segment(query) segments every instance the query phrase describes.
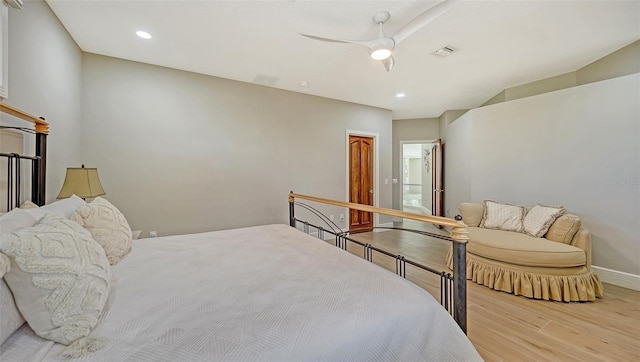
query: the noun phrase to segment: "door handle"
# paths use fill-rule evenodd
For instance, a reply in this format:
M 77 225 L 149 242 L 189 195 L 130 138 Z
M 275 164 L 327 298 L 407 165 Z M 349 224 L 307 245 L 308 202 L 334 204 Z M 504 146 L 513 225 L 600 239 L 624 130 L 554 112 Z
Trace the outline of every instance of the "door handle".
M 369 190 L 369 193 L 372 194 L 373 194 L 373 190 Z

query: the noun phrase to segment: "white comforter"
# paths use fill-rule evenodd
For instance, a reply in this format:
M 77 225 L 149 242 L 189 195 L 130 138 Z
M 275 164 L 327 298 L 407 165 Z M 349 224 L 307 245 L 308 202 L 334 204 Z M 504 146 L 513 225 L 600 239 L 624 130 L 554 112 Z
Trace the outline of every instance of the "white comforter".
M 108 307 L 92 336 L 107 340 L 107 347 L 78 359 L 94 361 L 209 361 L 213 360 L 282 361 L 315 360 L 334 361 L 387 360 L 418 361 L 462 361 L 481 360 L 473 346 L 448 314 L 430 294 L 390 272 L 286 225 L 269 225 L 232 230 L 137 240 L 130 255 L 113 269 L 117 279 L 112 290 Z M 58 360 L 63 346 L 37 338 L 25 325 L 0 347 L 0 360 Z

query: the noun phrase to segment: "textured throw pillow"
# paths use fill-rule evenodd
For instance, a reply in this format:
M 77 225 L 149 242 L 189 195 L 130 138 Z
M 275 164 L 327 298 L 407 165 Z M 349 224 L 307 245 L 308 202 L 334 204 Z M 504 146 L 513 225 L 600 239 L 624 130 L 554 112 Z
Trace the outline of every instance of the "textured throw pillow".
M 10 262 L 9 258 L 5 255 L 1 253 L 0 254 L 0 278 L 4 277 L 5 273 L 7 273 L 10 269 Z
M 25 320 L 20 313 L 17 308 L 12 294 L 4 279 L 0 278 L 0 345 L 25 323 Z M 0 254 L 1 259 L 4 254 Z M 8 257 L 4 256 L 7 260 L 8 263 Z
M 534 237 L 542 237 L 548 230 L 551 225 L 555 220 L 566 212 L 565 207 L 553 206 L 536 205 L 525 216 L 523 223 L 525 233 Z
M 39 206 L 32 202 L 33 201 L 27 200 L 21 204 L 20 207 L 21 209 L 38 208 Z
M 25 323 L 24 319 L 17 308 L 12 294 L 4 279 L 0 279 L 0 345 Z M 0 216 L 0 238 L 4 234 L 8 235 L 10 233 L 34 225 L 37 220 L 31 215 L 23 210 L 16 208 L 10 212 Z M 0 277 L 4 276 L 11 268 L 9 258 L 0 252 Z
M 22 209 L 34 216 L 36 219 L 40 219 L 42 217 L 47 214 L 55 214 L 66 218 L 70 218 L 78 207 L 86 204 L 86 202 L 81 198 L 73 194 L 71 197 L 53 202 L 49 204 L 39 207 L 34 204 L 27 208 Z
M 75 222 L 56 215 L 46 215 L 35 226 L 0 235 L 0 251 L 11 258 L 11 268 L 4 278 L 14 296 L 18 308 L 36 334 L 44 338 L 68 345 L 76 340 L 84 347 L 92 343 L 86 338 L 97 323 L 108 297 L 112 277 L 110 267 L 103 250 L 98 243 L 93 240 L 90 233 Z M 94 343 L 89 349 L 97 347 Z
M 525 207 L 499 203 L 491 200 L 484 200 L 484 216 L 480 226 L 481 227 L 489 229 L 495 229 L 509 231 L 522 232 L 523 228 L 524 208 Z
M 108 259 L 111 265 L 115 265 L 131 251 L 132 241 L 132 231 L 124 215 L 113 205 L 105 199 L 97 197 L 90 203 L 79 207 L 71 218 L 91 232 L 94 238 L 104 249 Z

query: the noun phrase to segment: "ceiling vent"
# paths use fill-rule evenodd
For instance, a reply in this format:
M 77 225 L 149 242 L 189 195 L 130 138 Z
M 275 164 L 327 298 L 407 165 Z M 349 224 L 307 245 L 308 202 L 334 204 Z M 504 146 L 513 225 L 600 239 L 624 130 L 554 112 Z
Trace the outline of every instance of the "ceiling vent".
M 4 3 L 13 8 L 18 10 L 22 9 L 23 5 L 23 0 L 3 0 Z
M 278 82 L 279 78 L 275 76 L 271 76 L 262 74 L 257 74 L 253 81 L 253 83 L 260 85 L 272 87 Z
M 431 53 L 432 54 L 435 56 L 442 57 L 446 57 L 450 55 L 454 52 L 454 49 L 448 46 L 446 46 L 444 47 L 439 49 Z

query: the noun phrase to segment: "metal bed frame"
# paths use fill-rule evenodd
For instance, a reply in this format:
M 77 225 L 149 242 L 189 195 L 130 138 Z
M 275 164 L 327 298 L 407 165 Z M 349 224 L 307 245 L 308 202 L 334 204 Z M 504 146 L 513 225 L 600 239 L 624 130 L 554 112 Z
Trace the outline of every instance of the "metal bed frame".
M 346 251 L 349 241 L 363 247 L 363 258 L 373 263 L 373 251 L 396 260 L 395 273 L 406 279 L 406 265 L 408 264 L 423 270 L 440 276 L 440 302 L 451 315 L 466 335 L 467 331 L 466 263 L 466 244 L 468 239 L 466 226 L 462 221 L 441 217 L 423 215 L 376 207 L 333 200 L 298 194 L 291 192 L 289 196 L 289 212 L 290 226 L 297 228 L 297 224 L 301 223 L 305 233 L 310 234 L 310 228 L 315 228 L 319 239 L 324 240 L 325 233 L 335 236 L 335 245 Z M 411 219 L 443 226 L 451 227 L 450 236 L 446 236 L 412 229 L 389 227 L 374 227 L 374 229 L 385 229 L 406 231 L 453 242 L 453 277 L 450 272 L 436 270 L 412 260 L 402 255 L 397 255 L 370 244 L 362 242 L 350 237 L 350 231 L 343 231 L 332 221 L 311 205 L 295 200 L 300 199 L 358 210 Z M 320 218 L 330 229 L 301 220 L 295 217 L 295 206 L 302 207 Z
M 33 116 L 23 111 L 6 104 L 0 103 L 0 112 L 2 112 L 34 124 L 33 128 L 9 126 L 0 126 L 0 129 L 11 129 L 35 135 L 35 156 L 26 156 L 15 153 L 0 153 L 0 158 L 7 158 L 7 197 L 6 212 L 14 208 L 19 206 L 22 201 L 21 187 L 22 177 L 22 162 L 30 163 L 31 175 L 31 201 L 40 206 L 45 204 L 46 181 L 47 138 L 49 129 L 49 125 L 44 118 Z

